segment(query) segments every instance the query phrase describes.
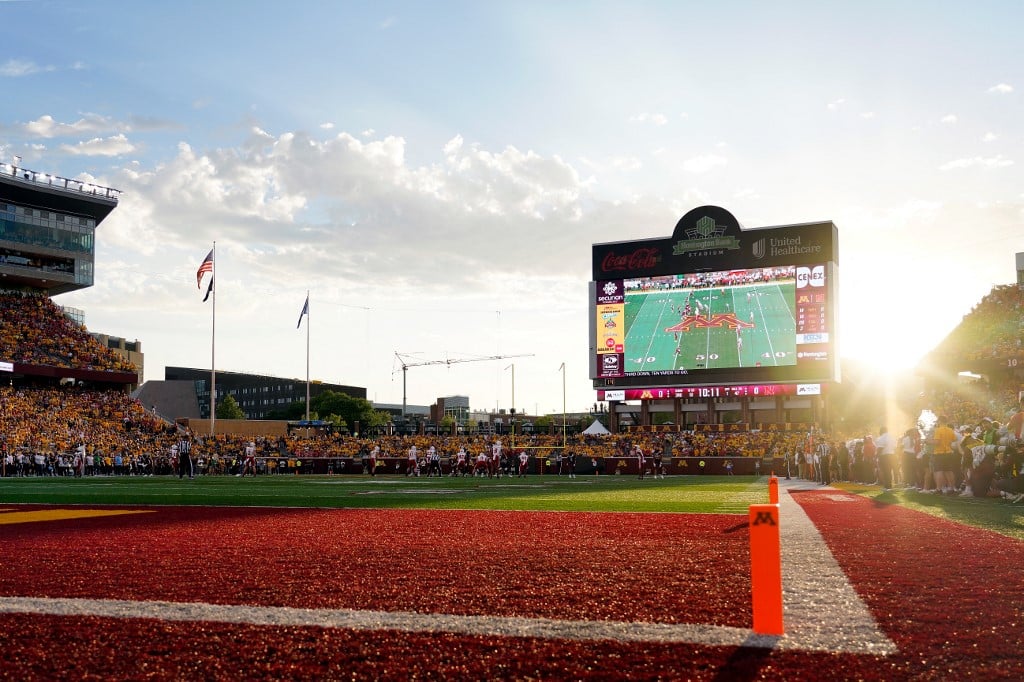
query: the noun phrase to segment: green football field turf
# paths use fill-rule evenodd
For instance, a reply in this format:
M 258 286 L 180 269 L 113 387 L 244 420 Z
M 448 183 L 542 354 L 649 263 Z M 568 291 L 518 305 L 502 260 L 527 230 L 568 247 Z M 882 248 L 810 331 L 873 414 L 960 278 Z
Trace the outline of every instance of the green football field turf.
M 749 505 L 768 503 L 767 477 L 739 476 L 671 476 L 665 479 L 638 479 L 632 476 L 584 476 L 577 478 L 532 475 L 522 478 L 407 478 L 403 476 L 264 476 L 243 479 L 229 476 L 205 476 L 192 481 L 168 477 L 93 477 L 80 479 L 59 477 L 0 478 L 0 512 L 11 510 L 14 504 L 91 505 L 175 505 L 358 508 L 392 508 L 673 513 L 728 513 L 746 515 Z M 1014 505 L 1000 499 L 926 495 L 902 491 L 884 492 L 879 487 L 837 483 L 837 488 L 873 499 L 876 504 L 898 504 L 929 514 L 1024 540 L 1024 504 Z M 799 484 L 815 490 L 818 485 L 799 480 Z
M 795 281 L 784 280 L 775 283 L 711 288 L 670 290 L 627 294 L 625 308 L 625 372 L 764 366 L 792 365 L 796 363 L 795 332 Z M 688 299 L 691 307 L 691 316 L 683 315 Z
M 745 513 L 750 504 L 767 503 L 767 478 L 747 476 L 701 476 L 638 480 L 631 476 L 590 476 L 575 478 L 533 475 L 522 478 L 409 478 L 402 476 L 268 476 L 255 477 L 205 476 L 192 481 L 169 477 L 94 477 L 81 479 L 57 477 L 0 479 L 0 503 L 20 503 L 131 505 L 204 505 L 383 508 L 422 508 L 514 510 Z

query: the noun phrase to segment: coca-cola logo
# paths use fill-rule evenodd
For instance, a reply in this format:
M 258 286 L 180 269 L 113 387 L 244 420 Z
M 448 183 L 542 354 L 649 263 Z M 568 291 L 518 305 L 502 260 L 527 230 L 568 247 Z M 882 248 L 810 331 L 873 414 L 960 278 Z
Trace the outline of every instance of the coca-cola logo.
M 658 249 L 654 248 L 640 248 L 628 254 L 619 255 L 613 252 L 607 253 L 602 261 L 601 268 L 603 272 L 626 271 L 649 269 L 655 267 L 660 259 Z

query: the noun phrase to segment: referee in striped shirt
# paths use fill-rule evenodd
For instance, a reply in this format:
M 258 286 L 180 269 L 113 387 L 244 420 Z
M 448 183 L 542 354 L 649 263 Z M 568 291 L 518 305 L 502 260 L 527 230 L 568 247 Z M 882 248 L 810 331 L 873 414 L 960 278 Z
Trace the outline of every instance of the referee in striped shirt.
M 191 456 L 192 440 L 190 432 L 187 428 L 180 436 L 177 444 L 178 454 L 178 467 L 179 479 L 183 479 L 187 472 L 190 479 L 194 479 L 194 474 L 193 461 Z
M 831 481 L 832 447 L 824 437 L 816 448 L 818 459 L 818 463 L 817 470 L 818 482 L 824 485 L 830 485 Z

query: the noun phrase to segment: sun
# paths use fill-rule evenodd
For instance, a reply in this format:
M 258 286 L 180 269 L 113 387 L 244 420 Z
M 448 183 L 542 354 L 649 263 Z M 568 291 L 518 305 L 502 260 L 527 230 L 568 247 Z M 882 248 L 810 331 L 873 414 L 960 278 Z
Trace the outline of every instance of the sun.
M 857 361 L 861 366 L 873 368 L 877 373 L 898 373 L 912 369 L 917 366 L 928 348 L 923 348 L 911 339 L 902 339 L 892 330 L 882 333 L 871 325 L 862 325 L 851 328 L 845 327 L 841 330 L 839 341 L 839 354 L 841 358 L 847 358 Z

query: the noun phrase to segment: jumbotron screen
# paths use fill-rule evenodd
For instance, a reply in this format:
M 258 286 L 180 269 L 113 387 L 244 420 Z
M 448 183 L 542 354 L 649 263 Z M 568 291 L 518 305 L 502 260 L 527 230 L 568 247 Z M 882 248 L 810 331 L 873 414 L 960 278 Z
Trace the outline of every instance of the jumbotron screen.
M 793 238 L 775 238 L 751 248 L 751 258 L 731 253 L 724 257 L 699 259 L 700 264 L 728 263 L 731 267 L 663 274 L 668 266 L 663 257 L 654 262 L 631 261 L 641 267 L 623 267 L 621 277 L 597 279 L 592 283 L 592 323 L 593 377 L 596 388 L 676 386 L 714 384 L 836 381 L 837 368 L 835 339 L 835 263 L 827 259 L 832 252 L 816 248 L 823 260 L 813 261 L 801 254 L 787 263 L 765 257 L 773 243 L 781 244 Z M 601 263 L 603 274 L 616 273 L 606 247 Z M 719 243 L 732 238 L 742 252 L 743 240 L 720 234 Z M 806 236 L 795 238 L 796 246 L 808 242 Z M 773 260 L 772 264 L 758 265 L 757 261 Z

